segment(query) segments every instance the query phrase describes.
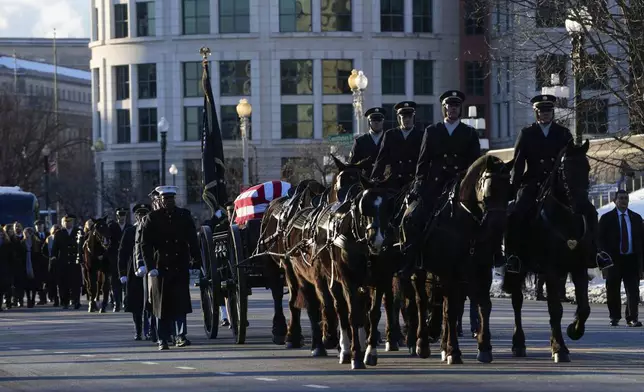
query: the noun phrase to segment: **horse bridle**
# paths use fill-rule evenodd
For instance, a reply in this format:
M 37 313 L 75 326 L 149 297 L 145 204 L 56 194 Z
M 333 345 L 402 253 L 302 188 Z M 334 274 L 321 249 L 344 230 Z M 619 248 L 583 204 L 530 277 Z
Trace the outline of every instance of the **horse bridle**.
M 488 197 L 484 195 L 482 200 L 477 202 L 478 206 L 482 212 L 482 216 L 480 218 L 463 203 L 463 201 L 459 200 L 460 205 L 468 214 L 479 226 L 483 226 L 485 224 L 488 214 L 490 213 L 507 211 L 507 208 L 501 207 L 487 208 L 487 203 Z M 486 171 L 483 176 L 480 177 L 477 182 L 476 188 L 477 194 L 482 187 L 485 182 L 489 179 L 497 177 L 506 178 L 510 178 L 510 174 L 499 173 L 495 173 Z

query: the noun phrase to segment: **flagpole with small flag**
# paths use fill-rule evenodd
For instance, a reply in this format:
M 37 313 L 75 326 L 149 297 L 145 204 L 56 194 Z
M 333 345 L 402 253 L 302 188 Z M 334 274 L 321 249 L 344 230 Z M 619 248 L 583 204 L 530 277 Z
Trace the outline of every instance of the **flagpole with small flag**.
M 200 52 L 203 58 L 202 63 L 203 68 L 202 81 L 202 86 L 204 94 L 202 138 L 201 148 L 202 152 L 202 169 L 203 199 L 211 211 L 213 223 L 219 221 L 222 217 L 222 207 L 228 200 L 225 177 L 225 169 L 222 137 L 214 102 L 214 98 L 212 90 L 209 69 L 208 57 L 211 53 L 210 49 L 206 47 L 201 47 Z

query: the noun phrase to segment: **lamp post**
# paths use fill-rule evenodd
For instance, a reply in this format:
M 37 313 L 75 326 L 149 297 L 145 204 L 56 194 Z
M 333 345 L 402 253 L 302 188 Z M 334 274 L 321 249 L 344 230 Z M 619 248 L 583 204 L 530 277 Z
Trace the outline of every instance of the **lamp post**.
M 249 119 L 252 113 L 252 106 L 245 98 L 241 98 L 236 108 L 237 113 L 240 119 L 240 125 L 242 144 L 243 171 L 242 186 L 245 187 L 249 186 L 249 179 L 248 134 Z
M 356 133 L 359 137 L 363 132 L 363 93 L 368 85 L 368 79 L 364 73 L 355 69 L 353 69 L 348 79 L 348 83 L 353 95 L 353 100 L 352 102 L 354 110 L 354 115 L 356 119 Z
M 46 144 L 43 148 L 42 151 L 44 167 L 45 175 L 45 206 L 47 213 L 47 227 L 51 227 L 51 214 L 49 205 L 50 205 L 49 195 L 50 187 L 50 178 L 49 171 L 50 173 L 49 157 L 51 153 L 50 147 Z
M 580 123 L 579 106 L 582 100 L 581 91 L 581 78 L 585 61 L 585 53 L 584 49 L 585 39 L 585 34 L 592 28 L 592 19 L 584 6 L 575 11 L 571 11 L 568 17 L 565 21 L 565 27 L 571 38 L 572 48 L 572 65 L 574 78 L 573 85 L 574 123 L 575 121 L 574 132 L 574 141 L 576 145 L 580 145 L 582 141 L 582 131 Z
M 477 110 L 476 106 L 468 106 L 468 117 L 460 121 L 474 128 L 477 132 L 479 136 L 479 140 L 481 149 L 486 151 L 490 149 L 489 139 L 485 137 L 486 122 L 484 118 L 477 118 Z
M 160 142 L 161 144 L 161 167 L 165 169 L 166 160 L 167 138 L 167 133 L 169 129 L 170 125 L 168 121 L 163 116 L 157 125 L 160 130 L 161 138 Z M 161 184 L 164 185 L 166 184 L 166 179 L 165 170 L 162 170 Z
M 176 176 L 178 173 L 178 169 L 175 164 L 172 164 L 169 169 L 169 173 L 173 176 L 173 186 L 176 186 Z

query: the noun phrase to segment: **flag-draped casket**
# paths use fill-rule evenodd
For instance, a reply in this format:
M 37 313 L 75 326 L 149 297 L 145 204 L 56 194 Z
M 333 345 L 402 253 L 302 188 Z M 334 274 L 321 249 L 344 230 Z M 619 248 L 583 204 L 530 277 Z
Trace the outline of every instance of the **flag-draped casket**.
M 235 223 L 239 225 L 245 224 L 248 220 L 255 219 L 261 219 L 270 202 L 273 200 L 287 195 L 288 191 L 291 187 L 289 183 L 282 181 L 270 181 L 250 187 L 239 195 L 234 201 L 235 219 Z

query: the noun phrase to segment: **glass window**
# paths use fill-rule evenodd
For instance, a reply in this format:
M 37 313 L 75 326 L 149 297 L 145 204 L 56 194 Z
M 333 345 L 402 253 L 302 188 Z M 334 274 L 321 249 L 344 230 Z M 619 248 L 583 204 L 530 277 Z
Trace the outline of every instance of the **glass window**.
M 220 96 L 247 96 L 251 95 L 251 62 L 248 60 L 244 60 L 240 61 L 220 61 Z
M 115 177 L 116 183 L 114 184 L 117 188 L 118 193 L 124 194 L 126 195 L 131 193 L 132 191 L 133 180 L 132 165 L 131 161 L 115 161 Z
M 210 0 L 182 0 L 183 30 L 183 35 L 206 34 L 210 34 Z
M 138 99 L 147 99 L 156 98 L 157 94 L 156 68 L 156 64 L 138 64 L 138 76 L 139 80 L 138 89 Z
M 184 97 L 203 97 L 203 92 L 201 87 L 202 71 L 202 62 L 183 62 L 183 77 L 184 93 Z
M 353 68 L 353 60 L 322 60 L 323 86 L 323 94 L 351 94 L 351 90 L 348 84 L 348 79 Z
M 280 66 L 281 68 L 281 95 L 309 95 L 313 94 L 313 69 L 312 60 L 281 60 Z
M 333 135 L 342 134 L 353 133 L 353 106 L 350 104 L 342 104 L 338 105 L 332 104 L 325 104 L 323 107 L 323 139 Z
M 433 95 L 433 70 L 434 62 L 431 60 L 414 60 L 414 95 Z
M 147 160 L 145 161 L 140 161 L 139 163 L 141 178 L 139 182 L 141 187 L 141 193 L 147 195 L 151 190 L 160 185 L 160 181 L 159 160 Z
M 405 60 L 382 60 L 381 66 L 382 82 L 382 95 L 405 95 Z
M 429 104 L 418 104 L 416 107 L 416 114 L 415 119 L 416 123 L 415 126 L 422 130 L 423 130 L 430 125 L 434 124 L 433 114 L 434 116 L 434 109 L 433 105 Z
M 465 31 L 466 35 L 480 35 L 484 34 L 485 30 L 485 19 L 487 15 L 487 11 L 486 6 L 481 0 L 466 0 L 465 5 Z
M 564 55 L 546 54 L 537 56 L 536 63 L 536 82 L 535 89 L 540 92 L 542 87 L 551 86 L 551 74 L 558 74 L 560 79 L 560 85 L 567 85 L 567 77 L 566 73 L 567 63 L 567 57 Z
M 225 140 L 241 140 L 240 121 L 236 109 L 236 105 L 222 105 L 220 108 L 220 115 L 222 139 Z M 249 140 L 252 139 L 252 115 L 249 119 L 249 123 L 250 127 L 247 131 Z
M 188 204 L 198 204 L 202 202 L 202 163 L 200 159 L 194 159 L 190 160 L 184 160 L 185 175 L 186 183 L 186 200 Z
M 122 144 L 126 143 L 130 143 L 130 111 L 127 109 L 116 109 L 117 125 L 117 143 Z
M 127 4 L 114 4 L 114 38 L 124 38 L 128 37 L 128 8 Z
M 155 36 L 156 29 L 155 20 L 155 3 L 152 1 L 145 2 L 136 2 L 137 20 L 137 36 L 141 37 L 148 36 Z
M 480 62 L 465 62 L 465 66 L 466 88 L 465 94 L 472 96 L 484 96 L 485 94 L 486 73 L 484 64 Z
M 129 99 L 129 65 L 123 65 L 121 66 L 115 66 L 114 68 L 116 83 L 116 100 L 122 100 Z
M 352 19 L 351 0 L 321 0 L 321 31 L 352 31 Z
M 308 32 L 312 31 L 311 0 L 280 0 L 279 4 L 280 8 L 279 12 L 280 18 L 280 32 Z
M 223 34 L 226 33 L 250 33 L 250 13 L 249 0 L 219 0 L 219 32 Z
M 381 23 L 380 30 L 382 32 L 404 32 L 404 2 L 400 0 L 380 0 L 381 9 L 380 12 Z
M 413 20 L 413 32 L 418 33 L 430 33 L 433 31 L 432 14 L 432 0 L 413 0 L 413 12 L 412 16 Z
M 584 134 L 606 134 L 608 131 L 608 100 L 598 99 L 586 99 L 581 102 L 580 108 L 578 110 L 580 113 L 580 117 L 579 124 Z
M 96 8 L 93 8 L 93 14 L 92 37 L 92 41 L 97 41 L 98 39 L 99 25 L 99 17 L 98 8 L 94 7 Z
M 157 108 L 143 108 L 139 110 L 139 142 L 143 143 L 146 142 L 157 142 Z
M 567 13 L 565 2 L 558 0 L 536 0 L 536 27 L 543 28 L 564 27 Z
M 184 107 L 184 141 L 197 141 L 201 140 L 201 135 L 203 128 L 203 106 L 196 106 L 194 107 Z
M 298 105 L 281 105 L 281 117 L 282 129 L 281 133 L 282 139 L 297 139 L 295 138 L 309 139 L 313 138 L 313 105 L 308 104 Z

